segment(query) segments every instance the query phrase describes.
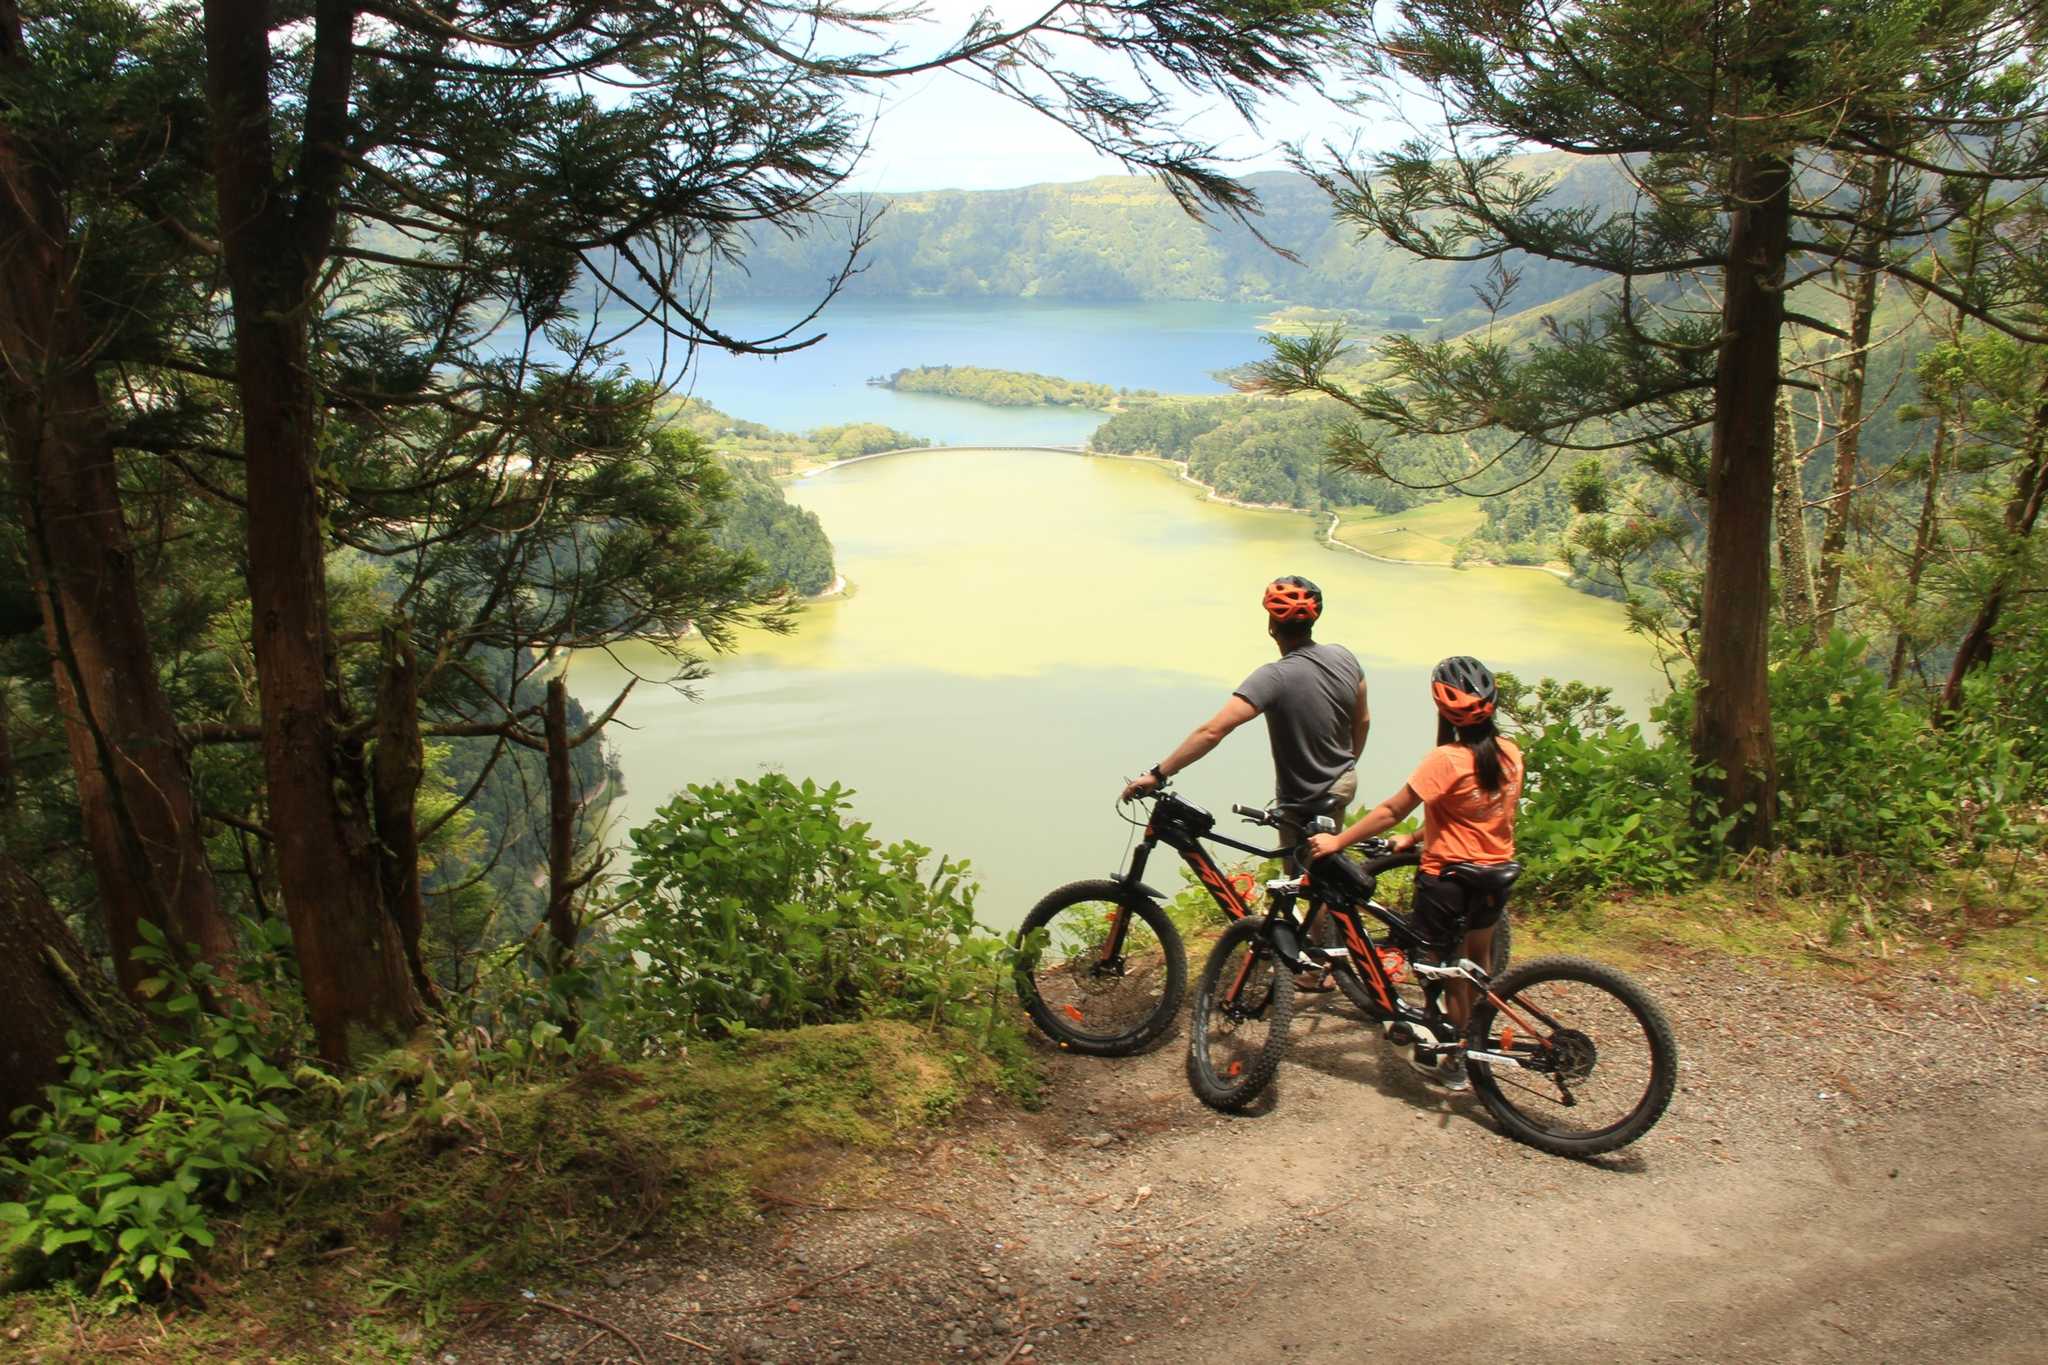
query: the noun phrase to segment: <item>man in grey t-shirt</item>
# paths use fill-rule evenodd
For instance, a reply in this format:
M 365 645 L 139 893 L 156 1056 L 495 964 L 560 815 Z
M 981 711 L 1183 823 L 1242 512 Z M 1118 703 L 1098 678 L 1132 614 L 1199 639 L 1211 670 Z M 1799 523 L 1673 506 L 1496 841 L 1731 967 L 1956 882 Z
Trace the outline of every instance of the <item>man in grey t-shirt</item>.
M 1366 684 L 1357 658 L 1344 646 L 1315 642 L 1312 629 L 1323 608 L 1320 590 L 1306 579 L 1292 576 L 1275 580 L 1264 592 L 1269 632 L 1281 656 L 1252 672 L 1213 718 L 1196 728 L 1169 756 L 1124 787 L 1124 800 L 1153 789 L 1211 751 L 1226 735 L 1255 716 L 1265 714 L 1276 775 L 1275 799 L 1287 807 L 1329 809 L 1340 815 L 1356 793 L 1355 762 L 1365 745 L 1370 723 Z M 1299 839 L 1299 827 L 1283 827 L 1282 836 L 1290 846 Z

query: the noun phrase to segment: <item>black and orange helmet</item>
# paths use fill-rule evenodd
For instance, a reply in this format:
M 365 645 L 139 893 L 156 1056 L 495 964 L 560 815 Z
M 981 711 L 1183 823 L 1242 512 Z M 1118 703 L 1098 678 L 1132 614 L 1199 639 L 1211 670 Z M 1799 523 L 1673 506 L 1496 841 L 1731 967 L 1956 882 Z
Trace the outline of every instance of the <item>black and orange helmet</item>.
M 1322 593 L 1315 583 L 1298 576 L 1287 576 L 1274 580 L 1265 590 L 1263 604 L 1270 618 L 1277 623 L 1312 623 L 1319 618 L 1322 608 Z
M 1431 672 L 1431 693 L 1438 712 L 1454 726 L 1461 728 L 1479 724 L 1495 713 L 1497 691 L 1494 676 L 1479 660 L 1468 656 L 1455 656 L 1441 661 Z

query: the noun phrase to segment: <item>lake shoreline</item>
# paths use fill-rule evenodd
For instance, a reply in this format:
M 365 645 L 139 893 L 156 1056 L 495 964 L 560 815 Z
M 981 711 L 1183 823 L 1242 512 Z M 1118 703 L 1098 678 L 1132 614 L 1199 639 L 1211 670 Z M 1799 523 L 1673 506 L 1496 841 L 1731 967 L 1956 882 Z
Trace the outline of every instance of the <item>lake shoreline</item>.
M 789 485 L 853 464 L 907 454 L 1018 450 L 1066 454 L 1092 459 L 1119 460 L 1157 468 L 1179 482 L 1200 491 L 1203 500 L 1246 511 L 1290 514 L 1313 520 L 1318 514 L 1288 504 L 1251 502 L 1229 497 L 1188 472 L 1183 462 L 1156 455 L 1098 451 L 1070 446 L 1001 444 L 906 447 L 851 457 L 780 477 L 779 481 Z M 1337 539 L 1336 532 L 1341 522 L 1341 513 L 1332 511 L 1329 525 L 1312 531 L 1312 536 L 1323 548 L 1347 552 L 1388 566 L 1451 569 L 1486 567 L 1532 571 L 1545 574 L 1570 587 L 1572 575 L 1549 566 L 1521 564 L 1478 558 L 1461 565 L 1453 560 L 1428 560 L 1379 555 Z M 808 600 L 818 600 L 838 594 L 839 584 L 835 588 Z

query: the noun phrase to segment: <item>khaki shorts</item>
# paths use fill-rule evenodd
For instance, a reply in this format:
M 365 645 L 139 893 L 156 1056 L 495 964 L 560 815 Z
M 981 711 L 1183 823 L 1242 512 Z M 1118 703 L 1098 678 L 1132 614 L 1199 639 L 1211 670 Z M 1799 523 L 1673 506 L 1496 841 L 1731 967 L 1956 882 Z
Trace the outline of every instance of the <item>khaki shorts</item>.
M 1355 799 L 1358 786 L 1358 776 L 1355 768 L 1346 772 L 1332 785 L 1324 799 L 1328 806 L 1330 816 L 1342 829 L 1345 814 Z M 1303 827 L 1284 818 L 1277 826 L 1282 848 L 1288 851 L 1288 862 L 1291 871 L 1299 872 L 1303 869 L 1292 855 L 1293 849 L 1303 838 Z

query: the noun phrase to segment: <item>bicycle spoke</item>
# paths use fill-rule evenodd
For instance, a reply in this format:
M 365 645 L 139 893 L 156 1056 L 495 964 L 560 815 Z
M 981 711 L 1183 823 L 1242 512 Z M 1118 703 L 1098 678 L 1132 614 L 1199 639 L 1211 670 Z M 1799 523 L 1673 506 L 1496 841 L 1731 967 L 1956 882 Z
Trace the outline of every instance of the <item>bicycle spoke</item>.
M 1135 1028 L 1152 1015 L 1167 989 L 1166 959 L 1159 940 L 1141 920 L 1127 916 L 1120 946 L 1113 941 L 1118 919 L 1117 906 L 1104 902 L 1085 902 L 1063 912 L 1045 927 L 1046 939 L 1034 973 L 1037 988 L 1047 1007 L 1085 1036 L 1113 1036 Z

